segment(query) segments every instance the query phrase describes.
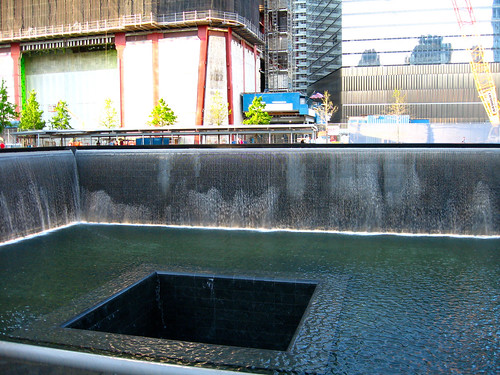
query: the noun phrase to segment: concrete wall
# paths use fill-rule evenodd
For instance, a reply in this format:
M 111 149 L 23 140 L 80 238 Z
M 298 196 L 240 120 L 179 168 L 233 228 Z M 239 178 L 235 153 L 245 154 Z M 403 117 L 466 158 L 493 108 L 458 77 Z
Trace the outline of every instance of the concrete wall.
M 250 46 L 238 41 L 233 41 L 232 46 L 233 78 L 233 86 L 234 124 L 240 124 L 244 121 L 244 116 L 242 111 L 243 107 L 241 93 L 261 92 L 260 85 L 259 58 L 256 59 L 256 54 Z
M 244 59 L 245 55 L 245 48 L 239 41 L 233 40 L 231 44 L 232 60 L 233 67 L 232 71 L 233 83 L 233 103 L 234 109 L 233 113 L 234 117 L 234 124 L 241 124 L 243 120 L 242 112 L 241 93 L 245 92 L 245 86 L 247 78 L 245 75 L 245 63 Z
M 213 120 L 212 108 L 217 102 L 213 99 L 217 92 L 222 98 L 222 103 L 228 103 L 227 89 L 227 85 L 226 46 L 226 37 L 223 35 L 210 35 L 208 47 L 207 76 L 205 96 L 205 101 L 204 124 L 211 125 L 216 125 Z M 226 118 L 222 124 L 228 124 L 228 118 Z
M 492 130 L 492 125 L 488 123 L 449 124 L 433 124 L 425 123 L 365 123 L 359 124 L 353 123 L 349 124 L 349 143 L 426 143 L 430 144 L 437 143 L 473 143 L 477 144 L 499 142 L 495 137 L 489 137 Z
M 147 40 L 141 41 L 128 41 L 124 50 L 124 82 L 123 86 L 124 94 L 125 127 L 132 128 L 143 128 L 150 119 L 149 116 L 154 106 L 152 86 L 153 82 L 152 59 L 152 41 Z

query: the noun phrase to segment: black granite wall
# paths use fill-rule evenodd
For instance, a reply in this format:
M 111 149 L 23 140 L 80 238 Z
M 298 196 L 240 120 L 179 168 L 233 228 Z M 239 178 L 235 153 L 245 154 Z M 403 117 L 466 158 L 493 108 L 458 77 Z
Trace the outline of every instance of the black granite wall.
M 192 274 L 173 274 L 157 272 L 78 317 L 64 326 L 71 328 L 191 342 L 286 351 L 294 336 L 316 287 L 316 283 L 296 280 L 292 281 L 238 278 L 219 276 L 211 276 Z
M 117 295 L 105 301 L 98 306 L 92 308 L 73 321 L 66 325 L 69 328 L 82 329 L 112 333 L 134 335 L 158 338 L 161 327 L 161 321 L 160 312 L 158 308 L 156 288 L 158 283 L 156 274 L 155 274 L 124 290 Z
M 128 223 L 223 227 L 371 232 L 475 235 L 500 235 L 500 149 L 490 148 L 388 148 L 244 149 L 116 149 L 93 150 L 25 152 L 0 154 L 0 242 L 80 221 L 114 223 Z

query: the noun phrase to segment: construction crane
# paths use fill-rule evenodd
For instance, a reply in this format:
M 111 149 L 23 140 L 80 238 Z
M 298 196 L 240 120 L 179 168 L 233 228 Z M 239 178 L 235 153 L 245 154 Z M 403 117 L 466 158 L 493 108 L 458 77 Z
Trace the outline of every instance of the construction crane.
M 470 54 L 470 64 L 478 93 L 492 125 L 492 130 L 489 135 L 491 136 L 495 129 L 497 134 L 500 121 L 499 103 L 497 97 L 496 87 L 488 63 L 484 58 L 484 49 L 479 38 L 479 34 L 476 30 L 476 20 L 471 2 L 471 0 L 452 0 L 458 24 L 461 30 L 463 37 L 473 41 L 471 48 L 467 48 Z

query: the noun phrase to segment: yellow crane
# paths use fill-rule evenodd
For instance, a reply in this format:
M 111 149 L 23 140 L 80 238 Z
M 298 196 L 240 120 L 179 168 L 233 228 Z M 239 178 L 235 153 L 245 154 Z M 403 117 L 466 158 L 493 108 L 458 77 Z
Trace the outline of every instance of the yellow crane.
M 452 0 L 458 24 L 461 30 L 463 37 L 472 40 L 471 46 L 468 50 L 470 54 L 470 64 L 476 85 L 477 91 L 489 118 L 492 128 L 490 135 L 496 130 L 497 134 L 500 121 L 499 103 L 497 97 L 496 87 L 488 63 L 484 57 L 484 49 L 478 35 L 480 34 L 476 31 L 476 20 L 471 2 L 470 0 Z

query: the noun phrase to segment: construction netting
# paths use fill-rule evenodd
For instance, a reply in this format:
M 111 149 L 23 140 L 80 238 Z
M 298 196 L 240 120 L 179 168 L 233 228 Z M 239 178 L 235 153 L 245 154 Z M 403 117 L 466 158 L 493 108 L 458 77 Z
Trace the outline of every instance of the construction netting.
M 51 26 L 66 25 L 104 20 L 112 20 L 117 19 L 123 16 L 140 14 L 145 15 L 151 14 L 156 8 L 156 4 L 158 0 L 144 0 L 140 1 L 128 0 L 13 0 L 2 0 L 0 3 L 0 29 L 4 32 L 12 30 L 16 31 L 21 29 L 40 28 Z
M 25 31 L 31 29 L 35 32 L 43 28 L 64 25 L 79 25 L 91 22 L 104 21 L 111 22 L 128 17 L 135 17 L 140 20 L 153 20 L 155 16 L 194 11 L 215 10 L 221 12 L 229 12 L 237 14 L 249 20 L 255 25 L 259 25 L 259 0 L 0 0 L 0 33 L 17 32 L 21 30 Z
M 230 12 L 235 13 L 249 20 L 255 25 L 259 25 L 259 0 L 159 0 L 159 14 L 168 14 L 189 11 L 197 11 L 214 10 L 224 12 Z

